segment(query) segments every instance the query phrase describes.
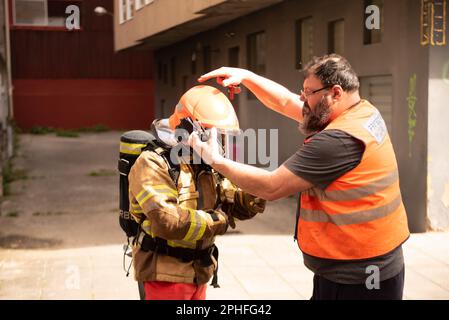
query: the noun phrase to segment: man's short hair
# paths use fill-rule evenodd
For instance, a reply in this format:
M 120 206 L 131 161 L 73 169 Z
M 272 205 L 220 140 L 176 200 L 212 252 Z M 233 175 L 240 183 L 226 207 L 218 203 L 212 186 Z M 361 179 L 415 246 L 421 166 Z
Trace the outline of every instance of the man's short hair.
M 303 70 L 305 78 L 313 74 L 321 81 L 323 85 L 340 85 L 345 92 L 353 92 L 359 89 L 360 85 L 357 75 L 347 60 L 343 57 L 337 54 L 330 54 L 319 57 L 315 57 L 307 64 Z

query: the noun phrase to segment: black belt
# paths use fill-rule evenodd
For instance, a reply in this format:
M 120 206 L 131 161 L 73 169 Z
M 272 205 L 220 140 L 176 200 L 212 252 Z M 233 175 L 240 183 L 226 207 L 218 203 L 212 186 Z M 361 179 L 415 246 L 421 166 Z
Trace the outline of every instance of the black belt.
M 180 259 L 184 262 L 189 262 L 195 260 L 202 260 L 208 257 L 209 259 L 213 252 L 216 247 L 215 245 L 204 249 L 194 249 L 179 247 L 172 247 L 167 244 L 167 240 L 157 237 L 154 238 L 142 232 L 143 236 L 140 236 L 138 242 L 141 250 L 146 252 L 151 251 L 157 252 L 159 254 L 168 255 Z M 212 264 L 212 260 L 208 265 Z
M 190 262 L 198 259 L 202 267 L 207 267 L 213 264 L 212 255 L 218 263 L 218 249 L 215 244 L 205 249 L 194 249 L 178 247 L 172 247 L 167 244 L 167 240 L 157 237 L 153 238 L 142 231 L 137 238 L 137 242 L 141 250 L 145 252 L 152 251 L 162 255 L 166 255 L 177 258 L 185 262 Z M 215 287 L 219 287 L 218 283 L 218 265 L 214 272 L 214 276 L 211 285 Z

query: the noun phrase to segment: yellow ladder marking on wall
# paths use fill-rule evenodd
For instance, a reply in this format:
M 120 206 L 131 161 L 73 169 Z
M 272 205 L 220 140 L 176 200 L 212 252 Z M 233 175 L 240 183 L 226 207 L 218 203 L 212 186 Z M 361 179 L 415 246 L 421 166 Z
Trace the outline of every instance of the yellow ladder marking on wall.
M 446 4 L 447 0 L 421 0 L 421 45 L 442 46 L 446 44 Z

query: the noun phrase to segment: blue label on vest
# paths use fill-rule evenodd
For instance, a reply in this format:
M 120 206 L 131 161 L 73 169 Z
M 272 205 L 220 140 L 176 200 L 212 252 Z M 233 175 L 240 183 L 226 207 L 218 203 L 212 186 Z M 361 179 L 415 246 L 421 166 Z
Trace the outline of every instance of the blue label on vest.
M 385 123 L 380 113 L 381 112 L 376 111 L 364 125 L 364 128 L 374 137 L 378 144 L 380 144 L 385 138 L 387 134 L 387 128 Z

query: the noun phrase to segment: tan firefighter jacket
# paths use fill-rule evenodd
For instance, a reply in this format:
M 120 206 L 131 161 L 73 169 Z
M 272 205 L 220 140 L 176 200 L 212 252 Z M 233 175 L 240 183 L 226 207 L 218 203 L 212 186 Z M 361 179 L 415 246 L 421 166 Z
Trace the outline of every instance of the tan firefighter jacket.
M 179 177 L 176 185 L 169 174 L 167 163 L 160 155 L 152 151 L 144 151 L 139 157 L 131 169 L 129 176 L 129 187 L 130 211 L 134 219 L 139 222 L 143 221 L 141 225 L 143 231 L 150 236 L 166 239 L 169 246 L 196 249 L 204 249 L 213 245 L 215 236 L 226 233 L 228 223 L 235 227 L 233 218 L 242 219 L 247 219 L 264 210 L 265 201 L 243 192 L 235 187 L 229 180 L 221 178 L 216 172 L 208 171 L 195 172 L 200 166 L 181 163 Z M 203 284 L 208 282 L 212 276 L 217 266 L 217 260 L 211 259 L 214 263 L 206 267 L 197 260 L 186 262 L 171 256 L 159 254 L 153 251 L 144 251 L 139 249 L 139 244 L 134 244 L 133 249 L 133 259 L 135 279 L 139 281 L 162 281 Z M 215 209 L 216 216 L 215 221 L 206 210 Z M 216 208 L 216 203 L 221 203 L 221 209 Z

